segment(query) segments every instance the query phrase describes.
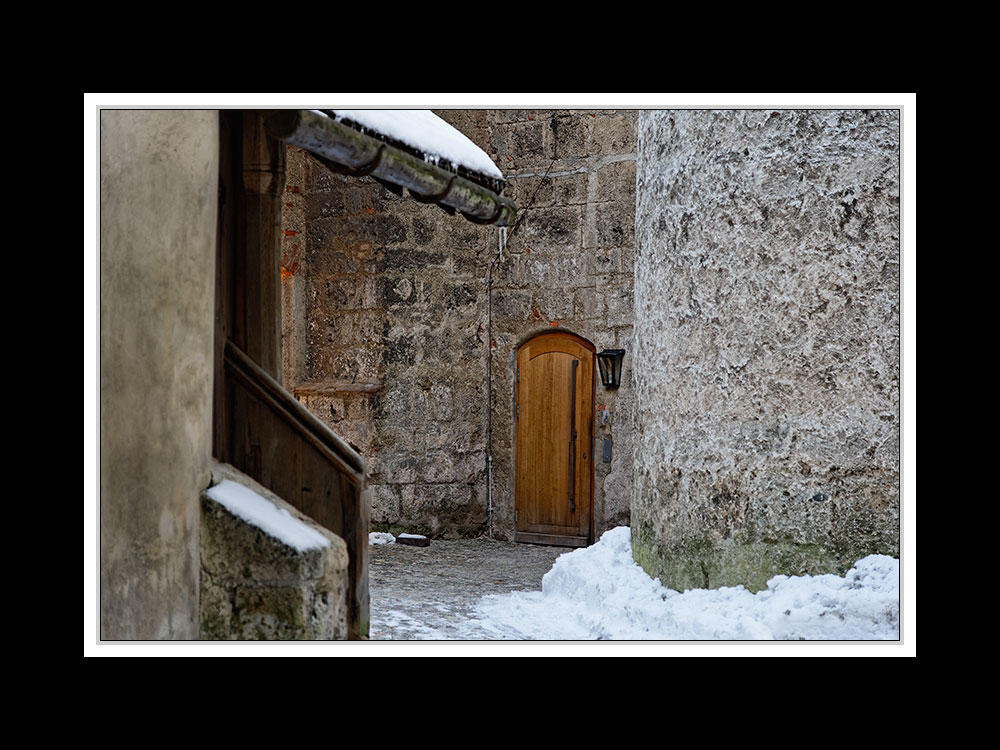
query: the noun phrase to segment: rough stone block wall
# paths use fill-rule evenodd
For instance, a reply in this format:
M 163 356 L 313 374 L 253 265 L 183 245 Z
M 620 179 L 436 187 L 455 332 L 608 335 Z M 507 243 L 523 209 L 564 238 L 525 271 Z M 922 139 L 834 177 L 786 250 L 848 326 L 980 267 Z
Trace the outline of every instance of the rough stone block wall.
M 296 267 L 286 269 L 283 284 L 285 385 L 300 401 L 369 460 L 372 495 L 371 523 L 374 528 L 452 536 L 476 536 L 486 528 L 485 431 L 486 416 L 485 267 L 496 230 L 390 192 L 371 179 L 339 176 L 299 149 L 289 149 L 286 254 L 295 253 Z
M 326 538 L 330 546 L 299 551 L 242 519 L 204 492 L 201 498 L 201 566 L 200 637 L 204 640 L 343 640 L 347 638 L 347 595 L 348 557 L 346 543 L 339 537 L 302 514 L 262 486 L 228 466 L 217 464 L 213 471 L 213 485 L 228 478 L 251 488 L 254 492 Z
M 561 329 L 588 339 L 597 349 L 616 348 L 626 349 L 621 388 L 613 390 L 596 385 L 595 471 L 593 535 L 596 539 L 606 529 L 629 523 L 632 470 L 632 345 L 636 132 L 637 112 L 628 110 L 490 110 L 491 129 L 490 152 L 508 180 L 506 192 L 520 207 L 519 222 L 494 270 L 492 327 L 494 404 L 493 408 L 494 530 L 499 537 L 513 538 L 514 520 L 513 448 L 514 436 L 513 409 L 517 347 L 535 335 Z M 612 458 L 609 464 L 599 459 L 604 439 L 612 439 Z
M 555 110 L 448 110 L 436 112 L 491 156 L 509 180 L 504 193 L 524 209 L 522 222 L 494 267 L 492 340 L 488 340 L 488 270 L 497 255 L 500 231 L 389 192 L 371 179 L 338 176 L 297 148 L 288 151 L 286 205 L 283 220 L 286 266 L 283 283 L 285 384 L 302 402 L 371 461 L 372 528 L 450 536 L 473 536 L 489 532 L 487 464 L 488 399 L 487 374 L 492 369 L 494 482 L 492 530 L 498 538 L 513 538 L 512 432 L 513 371 L 516 348 L 528 338 L 559 325 L 603 348 L 631 348 L 635 137 L 636 112 Z M 595 527 L 599 530 L 627 522 L 631 474 L 630 434 L 627 425 L 631 399 L 628 354 L 624 386 L 615 394 L 598 386 L 598 440 L 614 435 L 613 462 L 596 466 Z
M 635 483 L 632 498 L 632 535 L 635 558 L 650 573 L 675 589 L 743 584 L 756 591 L 774 574 L 842 573 L 870 552 L 899 555 L 899 241 L 899 111 L 651 111 L 640 114 L 636 233 Z

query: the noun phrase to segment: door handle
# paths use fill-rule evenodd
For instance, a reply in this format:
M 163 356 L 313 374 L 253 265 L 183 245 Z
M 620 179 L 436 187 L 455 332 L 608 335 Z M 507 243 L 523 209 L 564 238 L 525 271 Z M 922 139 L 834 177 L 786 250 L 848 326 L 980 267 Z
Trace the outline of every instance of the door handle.
M 569 507 L 571 511 L 575 511 L 576 507 L 575 500 L 575 444 L 577 435 L 575 423 L 575 398 L 577 369 L 580 361 L 574 359 L 572 363 L 571 376 L 570 403 L 571 401 L 570 422 L 569 465 L 569 485 L 568 496 Z

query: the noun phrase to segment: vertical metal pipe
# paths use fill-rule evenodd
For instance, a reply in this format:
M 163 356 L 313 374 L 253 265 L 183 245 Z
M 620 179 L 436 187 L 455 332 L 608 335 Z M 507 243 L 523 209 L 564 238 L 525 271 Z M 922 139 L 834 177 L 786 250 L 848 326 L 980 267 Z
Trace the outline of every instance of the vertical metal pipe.
M 493 352 L 492 329 L 492 301 L 493 269 L 500 259 L 507 240 L 507 227 L 498 227 L 498 252 L 488 268 L 488 318 L 487 339 L 488 355 L 487 378 L 488 391 L 487 406 L 487 467 L 488 489 L 488 528 L 489 538 L 493 539 L 492 517 L 493 513 L 492 504 L 493 491 L 492 466 L 492 421 L 493 403 L 492 392 L 492 366 Z

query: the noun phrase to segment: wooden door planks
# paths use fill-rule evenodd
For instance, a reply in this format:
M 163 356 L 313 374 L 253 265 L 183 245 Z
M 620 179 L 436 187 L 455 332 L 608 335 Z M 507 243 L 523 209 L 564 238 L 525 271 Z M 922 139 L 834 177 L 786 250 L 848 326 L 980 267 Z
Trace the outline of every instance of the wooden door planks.
M 590 449 L 593 435 L 594 375 L 594 346 L 574 335 L 561 332 L 538 336 L 522 346 L 517 355 L 519 374 L 516 385 L 515 475 L 516 539 L 526 541 L 578 546 L 590 542 L 592 525 L 593 461 Z

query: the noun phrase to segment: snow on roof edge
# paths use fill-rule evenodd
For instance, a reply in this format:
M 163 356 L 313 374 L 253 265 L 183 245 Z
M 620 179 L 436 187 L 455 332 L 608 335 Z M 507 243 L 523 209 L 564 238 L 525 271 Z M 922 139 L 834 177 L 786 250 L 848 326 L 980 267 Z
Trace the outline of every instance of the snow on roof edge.
M 460 131 L 429 110 L 332 110 L 326 110 L 333 113 L 338 119 L 348 119 L 364 127 L 405 144 L 424 153 L 428 161 L 443 159 L 473 171 L 498 179 L 503 179 L 503 174 L 489 156 Z M 326 114 L 321 110 L 313 110 L 321 114 Z

